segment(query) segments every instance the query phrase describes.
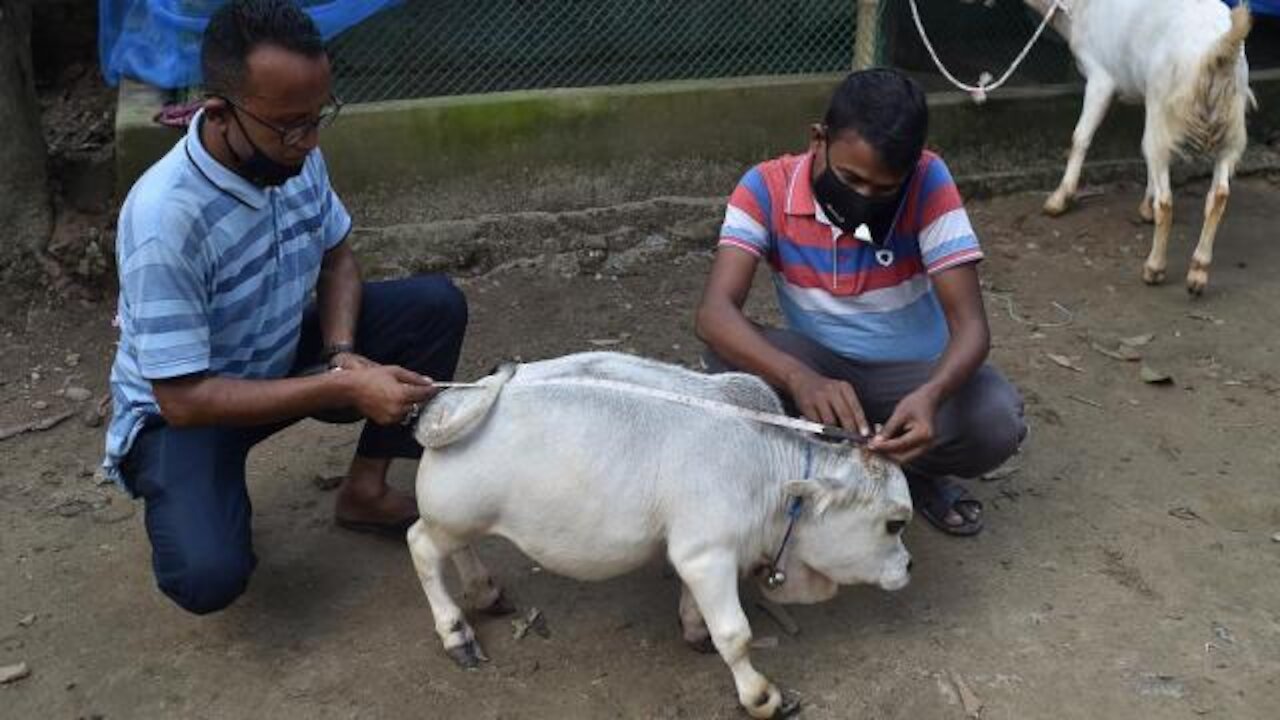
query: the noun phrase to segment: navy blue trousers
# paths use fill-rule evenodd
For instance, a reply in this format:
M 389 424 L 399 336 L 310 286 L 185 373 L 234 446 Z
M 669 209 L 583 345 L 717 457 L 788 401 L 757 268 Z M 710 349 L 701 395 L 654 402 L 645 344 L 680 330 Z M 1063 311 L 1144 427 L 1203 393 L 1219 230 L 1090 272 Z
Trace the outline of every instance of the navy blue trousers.
M 152 546 L 153 567 L 158 587 L 178 605 L 200 615 L 225 608 L 244 591 L 256 563 L 251 536 L 251 505 L 246 486 L 246 457 L 254 445 L 297 420 L 259 427 L 211 427 L 173 428 L 157 418 L 141 431 L 121 468 L 128 487 L 145 501 L 145 527 Z M 438 380 L 453 379 L 467 322 L 467 307 L 463 294 L 444 276 L 424 276 L 395 281 L 365 283 L 356 337 L 357 352 L 378 363 L 400 365 Z M 418 458 L 422 451 L 408 427 L 364 424 L 356 454 L 373 458 Z M 320 363 L 322 343 L 318 317 L 312 308 L 304 317 L 295 370 Z

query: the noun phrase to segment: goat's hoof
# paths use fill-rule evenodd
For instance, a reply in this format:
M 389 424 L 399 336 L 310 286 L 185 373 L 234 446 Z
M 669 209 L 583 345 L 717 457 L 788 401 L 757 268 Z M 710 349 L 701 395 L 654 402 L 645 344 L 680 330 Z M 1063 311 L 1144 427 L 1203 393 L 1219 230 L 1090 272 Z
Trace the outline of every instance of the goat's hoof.
M 1043 210 L 1046 215 L 1053 217 L 1059 216 L 1066 212 L 1068 205 L 1068 199 L 1063 195 L 1059 193 L 1055 193 L 1048 198 L 1043 207 Z
M 1193 268 L 1188 273 L 1186 281 L 1187 292 L 1193 296 L 1200 296 L 1204 291 L 1208 284 L 1208 270 Z
M 464 669 L 474 669 L 483 662 L 487 662 L 488 658 L 484 653 L 477 641 L 469 640 L 462 645 L 445 649 L 448 656 L 460 667 Z
M 1166 271 L 1163 269 L 1155 269 L 1149 266 L 1144 266 L 1142 276 L 1144 282 L 1149 285 L 1157 285 L 1163 283 L 1166 277 Z
M 782 696 L 778 688 L 770 683 L 754 697 L 739 698 L 746 701 L 742 703 L 750 716 L 762 720 L 784 717 L 779 711 L 782 706 Z
M 483 607 L 477 608 L 477 611 L 485 615 L 496 617 L 504 616 L 512 614 L 516 612 L 516 608 L 507 598 L 503 590 L 499 590 L 493 600 Z

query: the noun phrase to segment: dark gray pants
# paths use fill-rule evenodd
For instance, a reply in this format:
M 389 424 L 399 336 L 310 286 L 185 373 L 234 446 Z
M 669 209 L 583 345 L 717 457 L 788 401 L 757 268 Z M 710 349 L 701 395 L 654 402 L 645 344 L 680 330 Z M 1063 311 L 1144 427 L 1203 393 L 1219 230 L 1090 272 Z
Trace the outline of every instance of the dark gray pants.
M 934 426 L 935 439 L 932 448 L 906 468 L 909 474 L 935 478 L 950 476 L 973 478 L 995 469 L 1016 452 L 1027 432 L 1021 395 L 998 371 L 984 364 L 967 383 L 939 407 Z M 797 358 L 824 376 L 847 381 L 853 386 L 869 422 L 874 424 L 886 422 L 901 399 L 925 383 L 931 374 L 933 363 L 921 361 L 895 362 L 866 362 L 847 358 L 797 332 L 778 329 L 761 329 L 767 340 L 777 348 Z M 703 357 L 709 371 L 715 373 L 735 370 L 709 350 Z M 784 394 L 783 399 L 790 414 L 799 415 L 794 405 Z

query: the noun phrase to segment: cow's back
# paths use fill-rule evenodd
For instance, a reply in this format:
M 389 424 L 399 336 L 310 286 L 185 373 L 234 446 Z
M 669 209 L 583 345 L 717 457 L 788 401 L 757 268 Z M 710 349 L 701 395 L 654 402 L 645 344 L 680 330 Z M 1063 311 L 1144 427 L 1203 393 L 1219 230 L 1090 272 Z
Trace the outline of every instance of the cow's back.
M 588 352 L 522 365 L 512 381 L 517 384 L 560 379 L 598 379 L 637 385 L 726 403 L 760 411 L 782 413 L 784 408 L 777 395 L 764 381 L 753 375 L 737 372 L 711 375 L 649 359 L 615 352 Z
M 781 413 L 778 397 L 759 379 L 741 374 L 709 376 L 674 366 L 616 353 L 588 353 L 521 365 L 502 389 L 484 421 L 458 442 L 425 451 L 417 480 L 421 512 L 461 534 L 493 532 L 507 537 L 552 569 L 577 577 L 604 577 L 646 557 L 665 540 L 668 531 L 692 515 L 711 533 L 719 522 L 726 533 L 756 525 L 749 517 L 764 510 L 768 494 L 776 494 L 779 481 L 770 460 L 779 456 L 767 438 L 782 436 L 786 431 L 625 390 L 555 380 L 595 379 L 652 388 Z

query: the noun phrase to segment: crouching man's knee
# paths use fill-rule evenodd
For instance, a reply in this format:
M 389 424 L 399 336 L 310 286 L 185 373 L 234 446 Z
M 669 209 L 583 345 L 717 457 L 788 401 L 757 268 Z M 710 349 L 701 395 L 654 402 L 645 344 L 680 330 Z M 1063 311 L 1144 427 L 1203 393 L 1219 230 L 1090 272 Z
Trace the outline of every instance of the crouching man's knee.
M 466 298 L 463 292 L 449 280 L 445 279 L 443 285 L 437 292 L 439 305 L 449 324 L 460 334 L 466 329 L 469 317 L 469 310 Z
M 974 431 L 969 439 L 973 468 L 966 476 L 977 476 L 997 468 L 1015 454 L 1027 436 L 1027 427 L 1023 411 L 1022 399 L 1015 392 L 1006 401 L 989 405 L 979 418 L 974 418 Z
M 1017 452 L 1027 434 L 1022 397 L 1012 385 L 992 370 L 985 368 L 976 380 L 977 386 L 962 398 L 962 404 L 955 406 L 958 412 L 948 417 L 948 430 L 929 470 L 935 474 L 948 474 L 966 478 L 977 477 L 1000 466 Z
M 461 337 L 467 327 L 468 319 L 468 307 L 465 295 L 449 278 L 443 275 L 417 276 L 406 282 L 411 282 L 413 310 L 423 316 L 419 326 L 424 329 L 429 328 L 436 333 L 443 332 Z
M 224 609 L 244 592 L 256 562 L 252 554 L 242 555 L 229 553 L 220 555 L 216 554 L 189 562 L 180 568 L 168 569 L 156 568 L 156 578 L 159 589 L 179 606 L 192 613 L 203 615 Z

